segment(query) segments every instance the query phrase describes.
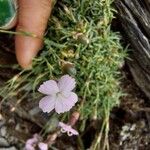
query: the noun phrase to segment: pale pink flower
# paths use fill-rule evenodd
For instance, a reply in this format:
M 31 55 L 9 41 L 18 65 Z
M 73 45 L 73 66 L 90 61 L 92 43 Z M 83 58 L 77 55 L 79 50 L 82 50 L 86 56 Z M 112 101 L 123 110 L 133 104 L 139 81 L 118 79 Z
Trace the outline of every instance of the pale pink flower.
M 27 140 L 25 146 L 25 150 L 35 150 L 35 147 L 38 142 L 39 138 L 39 137 L 36 133 L 35 135 L 34 133 L 33 138 Z
M 48 150 L 48 145 L 45 143 L 40 142 L 38 145 L 39 149 L 42 150 Z
M 78 100 L 78 99 L 77 95 L 73 92 L 72 91 L 75 87 L 76 81 L 75 83 L 75 79 L 68 75 L 64 75 L 57 82 L 53 80 L 49 80 L 45 82 L 39 87 L 38 91 L 42 93 L 48 95 L 46 96 L 40 100 L 39 105 L 43 112 L 47 112 L 48 113 L 55 109 L 55 110 L 59 115 L 59 113 L 63 113 L 70 110 L 75 104 Z
M 66 133 L 67 131 L 68 136 L 76 135 L 80 134 L 78 132 L 69 125 L 66 124 L 62 122 L 59 122 L 59 125 L 57 126 L 61 127 L 61 131 L 62 133 Z
M 40 142 L 40 136 L 37 134 L 35 134 L 34 133 L 33 138 L 27 140 L 25 146 L 25 150 L 37 150 L 35 149 L 38 144 L 39 150 L 48 150 L 48 145 L 45 143 Z

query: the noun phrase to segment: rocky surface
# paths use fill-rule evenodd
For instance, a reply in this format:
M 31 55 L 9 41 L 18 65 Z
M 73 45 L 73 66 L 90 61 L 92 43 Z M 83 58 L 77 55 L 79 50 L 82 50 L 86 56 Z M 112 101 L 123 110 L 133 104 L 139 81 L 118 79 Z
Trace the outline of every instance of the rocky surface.
M 19 150 L 18 143 L 19 142 L 18 139 L 17 139 L 13 136 L 9 134 L 9 129 L 8 131 L 7 125 L 5 120 L 2 116 L 1 114 L 0 117 L 0 150 Z

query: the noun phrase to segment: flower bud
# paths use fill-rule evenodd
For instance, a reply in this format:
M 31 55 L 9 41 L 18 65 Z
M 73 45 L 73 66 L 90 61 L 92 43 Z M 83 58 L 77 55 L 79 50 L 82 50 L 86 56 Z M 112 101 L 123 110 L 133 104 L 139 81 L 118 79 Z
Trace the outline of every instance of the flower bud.
M 72 76 L 75 76 L 76 74 L 76 70 L 74 64 L 69 62 L 63 62 L 62 65 L 62 70 L 64 74 L 68 74 Z
M 74 38 L 79 42 L 85 45 L 87 45 L 91 42 L 90 41 L 85 34 L 81 33 L 78 33 L 74 35 Z

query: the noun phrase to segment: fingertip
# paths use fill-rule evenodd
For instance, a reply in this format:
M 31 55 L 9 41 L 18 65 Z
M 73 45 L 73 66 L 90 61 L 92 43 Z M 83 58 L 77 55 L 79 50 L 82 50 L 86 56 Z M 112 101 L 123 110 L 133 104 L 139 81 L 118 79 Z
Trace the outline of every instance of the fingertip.
M 15 43 L 16 47 L 16 55 L 18 62 L 22 68 L 27 69 L 31 69 L 32 67 L 32 62 L 33 58 L 37 55 L 38 51 L 41 49 L 42 45 L 42 41 L 41 39 L 37 39 L 32 37 L 28 37 L 19 35 L 17 36 L 16 37 L 16 41 L 15 39 L 16 45 Z
M 18 32 L 22 31 L 25 33 L 31 33 L 31 35 L 32 36 L 22 35 L 16 35 L 15 43 L 16 47 L 16 56 L 18 61 L 21 66 L 22 67 L 26 69 L 29 68 L 31 68 L 33 59 L 37 54 L 40 49 L 41 49 L 43 41 L 42 39 L 47 25 L 48 19 L 50 15 L 51 9 L 51 0 L 21 0 L 17 2 L 19 2 L 18 21 L 17 30 Z M 33 37 L 32 35 L 36 35 L 36 37 Z

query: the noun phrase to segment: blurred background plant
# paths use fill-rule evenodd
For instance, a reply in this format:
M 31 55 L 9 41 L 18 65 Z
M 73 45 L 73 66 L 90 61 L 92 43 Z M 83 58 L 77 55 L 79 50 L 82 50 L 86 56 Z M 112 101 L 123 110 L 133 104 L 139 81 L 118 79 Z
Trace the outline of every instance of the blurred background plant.
M 114 17 L 113 13 L 115 12 L 111 5 L 113 1 L 111 0 L 71 0 L 63 0 L 57 2 L 50 19 L 44 41 L 44 47 L 39 56 L 34 59 L 32 70 L 24 70 L 22 71 L 18 68 L 20 72 L 6 83 L 0 90 L 0 94 L 3 98 L 3 101 L 13 97 L 17 97 L 19 102 L 26 99 L 30 98 L 32 101 L 40 99 L 42 95 L 37 92 L 37 89 L 42 82 L 51 79 L 56 79 L 60 77 L 64 74 L 69 74 L 75 78 L 77 82 L 76 92 L 79 97 L 79 102 L 74 109 L 80 112 L 80 118 L 78 126 L 78 129 L 81 134 L 78 141 L 83 149 L 82 138 L 82 134 L 86 127 L 87 120 L 100 120 L 99 127 L 90 148 L 93 150 L 100 149 L 109 149 L 108 132 L 109 134 L 109 119 L 110 113 L 113 107 L 119 105 L 119 98 L 123 95 L 119 83 L 121 77 L 119 69 L 123 65 L 126 52 L 122 47 L 120 43 L 120 36 L 118 33 L 111 31 L 111 22 Z M 69 114 L 65 113 L 64 115 L 60 115 L 61 120 L 67 120 Z

